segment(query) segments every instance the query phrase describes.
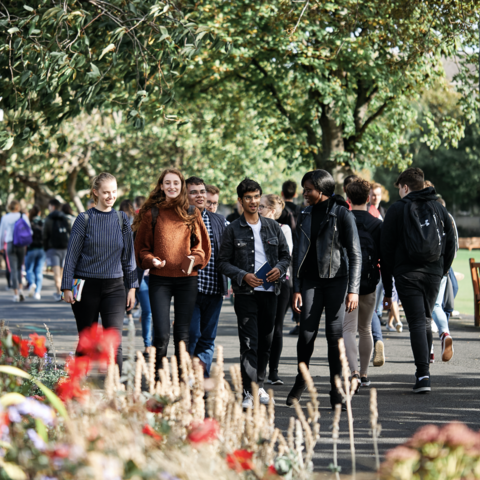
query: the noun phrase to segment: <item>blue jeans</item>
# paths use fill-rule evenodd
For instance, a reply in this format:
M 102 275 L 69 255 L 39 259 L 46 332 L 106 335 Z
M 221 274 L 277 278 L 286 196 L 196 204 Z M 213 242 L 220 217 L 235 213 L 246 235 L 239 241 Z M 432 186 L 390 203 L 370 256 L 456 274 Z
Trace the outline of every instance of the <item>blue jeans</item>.
M 447 281 L 447 276 L 443 276 L 441 281 L 439 290 L 432 313 L 432 317 L 438 328 L 439 337 L 445 332 L 449 333 L 449 328 L 447 315 L 443 309 L 443 302 Z
M 43 268 L 45 263 L 46 257 L 45 251 L 41 248 L 35 248 L 28 251 L 25 259 L 26 273 L 26 277 L 29 285 L 36 284 L 36 289 L 35 293 L 40 293 L 42 288 L 43 276 Z
M 219 318 L 224 298 L 220 295 L 209 295 L 198 292 L 193 315 L 191 320 L 189 336 L 190 336 L 189 345 L 189 351 L 190 355 L 198 357 L 205 365 L 205 376 L 209 376 L 211 365 L 213 360 L 214 346 Z
M 376 292 L 376 301 L 375 310 L 377 317 L 381 317 L 382 316 L 383 308 L 383 296 L 384 298 L 383 291 L 383 283 L 381 278 L 378 284 L 377 283 Z M 375 340 L 375 335 L 374 338 Z
M 139 302 L 142 310 L 141 315 L 142 335 L 145 347 L 150 347 L 152 344 L 152 315 L 149 296 L 149 275 L 143 277 L 140 286 L 137 292 Z
M 383 337 L 381 328 L 381 324 L 378 316 L 376 312 L 374 310 L 372 317 L 372 334 L 374 342 L 375 345 L 378 340 L 383 341 Z

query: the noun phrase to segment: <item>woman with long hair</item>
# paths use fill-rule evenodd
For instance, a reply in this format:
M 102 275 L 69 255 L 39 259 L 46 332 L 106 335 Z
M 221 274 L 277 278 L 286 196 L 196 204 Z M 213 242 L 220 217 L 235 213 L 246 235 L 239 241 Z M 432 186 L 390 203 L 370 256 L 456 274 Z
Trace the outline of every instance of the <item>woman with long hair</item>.
M 133 224 L 135 216 L 135 211 L 134 207 L 132 203 L 129 199 L 125 199 L 127 200 L 124 200 L 120 203 L 119 210 L 125 212 L 125 213 L 128 217 L 131 225 L 132 224 Z
M 197 294 L 198 270 L 207 266 L 211 253 L 209 235 L 199 212 L 195 207 L 189 208 L 185 179 L 180 171 L 170 167 L 162 172 L 155 187 L 135 218 L 133 228 L 136 233 L 135 248 L 138 265 L 145 270 L 150 268 L 149 283 L 149 294 L 152 314 L 153 334 L 153 345 L 156 349 L 156 361 L 157 369 L 162 367 L 162 358 L 166 356 L 170 334 L 170 306 L 172 295 L 174 299 L 174 326 L 173 330 L 175 350 L 175 355 L 179 356 L 179 343 L 183 341 L 188 352 L 190 322 L 193 314 Z M 190 262 L 194 269 L 189 273 Z
M 116 361 L 121 373 L 122 363 L 122 349 L 121 340 L 125 308 L 133 304 L 135 300 L 135 290 L 138 286 L 133 244 L 133 235 L 128 217 L 124 213 L 112 209 L 117 197 L 117 183 L 114 175 L 104 172 L 92 179 L 91 196 L 95 202 L 95 206 L 87 211 L 79 214 L 74 223 L 68 245 L 61 287 L 65 301 L 71 304 L 79 333 L 97 323 L 100 314 L 104 329 L 112 328 L 117 331 L 119 346 L 116 353 Z M 72 292 L 72 284 L 74 280 L 85 280 L 81 300 L 76 302 Z M 127 293 L 124 284 L 128 286 Z
M 325 330 L 328 347 L 328 358 L 331 384 L 330 399 L 332 409 L 337 404 L 342 403 L 342 398 L 335 385 L 335 375 L 341 376 L 341 366 L 338 342 L 342 335 L 345 311 L 352 311 L 357 308 L 361 271 L 361 249 L 355 219 L 343 197 L 334 194 L 335 182 L 333 178 L 327 171 L 319 169 L 306 173 L 302 180 L 303 194 L 309 206 L 302 211 L 297 226 L 293 254 L 293 281 L 294 285 L 293 304 L 294 310 L 301 314 L 300 329 L 297 347 L 297 355 L 298 363 L 305 363 L 308 367 L 312 355 L 322 313 L 325 308 Z M 287 405 L 292 405 L 295 398 L 299 400 L 306 387 L 303 377 L 299 371 L 294 385 L 287 398 Z
M 29 297 L 33 297 L 37 300 L 41 300 L 41 294 L 43 279 L 43 270 L 46 259 L 46 255 L 43 246 L 43 239 L 42 235 L 43 227 L 43 220 L 41 217 L 41 212 L 38 205 L 34 205 L 29 211 L 29 218 L 32 231 L 32 242 L 27 248 L 27 252 L 25 260 L 26 277 L 29 285 Z
M 289 306 L 292 301 L 293 285 L 289 268 L 284 279 L 282 279 L 280 295 L 277 298 L 277 305 L 274 330 L 269 362 L 269 371 L 268 382 L 274 385 L 282 385 L 284 382 L 279 378 L 278 373 L 279 363 L 283 347 L 283 329 L 284 319 Z M 285 207 L 285 203 L 279 195 L 272 194 L 262 196 L 260 201 L 259 212 L 262 217 L 269 218 L 278 221 Z M 280 227 L 286 239 L 290 254 L 292 254 L 293 244 L 292 231 L 289 225 L 280 223 Z

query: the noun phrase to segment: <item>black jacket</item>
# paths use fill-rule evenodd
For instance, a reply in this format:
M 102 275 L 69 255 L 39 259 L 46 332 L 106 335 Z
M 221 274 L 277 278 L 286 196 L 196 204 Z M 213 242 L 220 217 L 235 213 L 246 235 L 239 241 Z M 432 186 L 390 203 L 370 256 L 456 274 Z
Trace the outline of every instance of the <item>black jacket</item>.
M 382 277 L 386 297 L 392 297 L 392 278 L 410 272 L 420 272 L 442 276 L 447 273 L 453 261 L 455 254 L 455 236 L 451 220 L 447 211 L 440 203 L 436 203 L 437 210 L 441 216 L 443 223 L 445 238 L 445 251 L 437 262 L 427 262 L 423 264 L 415 264 L 410 259 L 404 241 L 404 210 L 406 203 L 418 199 L 437 201 L 437 196 L 434 188 L 430 187 L 419 191 L 411 192 L 407 196 L 393 204 L 388 210 L 382 227 L 381 244 L 382 268 Z
M 240 218 L 231 223 L 225 230 L 220 251 L 218 267 L 220 272 L 232 279 L 232 287 L 235 294 L 253 294 L 254 289 L 243 280 L 246 274 L 255 272 L 255 257 L 254 236 L 251 228 L 246 221 L 243 213 Z M 272 268 L 279 268 L 282 279 L 285 275 L 290 264 L 291 257 L 285 237 L 278 223 L 274 220 L 260 216 L 261 228 L 260 233 L 268 262 Z M 279 295 L 281 287 L 281 279 L 275 283 L 275 294 Z
M 226 220 L 222 215 L 210 212 L 209 210 L 206 210 L 206 214 L 208 215 L 212 228 L 213 236 L 213 240 L 212 249 L 214 252 L 214 266 L 218 276 L 218 284 L 220 287 L 222 297 L 228 293 L 228 281 L 226 277 L 220 273 L 219 268 L 219 257 L 220 247 L 222 242 L 222 238 L 226 227 L 225 226 Z
M 45 251 L 51 248 L 54 248 L 52 244 L 52 228 L 55 220 L 62 219 L 64 225 L 67 230 L 68 234 L 70 234 L 72 229 L 71 223 L 64 213 L 58 210 L 54 210 L 46 217 L 43 228 L 43 246 Z
M 349 275 L 348 293 L 359 293 L 361 270 L 361 249 L 355 219 L 352 213 L 342 206 L 334 203 L 326 213 L 326 218 L 320 226 L 319 232 L 314 244 L 317 250 L 317 254 L 319 278 L 333 278 Z M 301 277 L 303 263 L 312 244 L 311 233 L 311 215 L 312 207 L 308 206 L 300 215 L 294 242 L 293 257 L 293 280 L 295 293 L 301 292 L 302 275 Z

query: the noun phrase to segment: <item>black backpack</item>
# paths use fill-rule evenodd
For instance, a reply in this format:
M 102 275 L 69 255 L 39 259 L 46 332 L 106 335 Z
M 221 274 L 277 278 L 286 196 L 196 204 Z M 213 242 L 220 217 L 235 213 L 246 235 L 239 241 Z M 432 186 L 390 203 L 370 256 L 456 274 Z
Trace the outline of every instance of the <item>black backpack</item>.
M 404 241 L 409 257 L 413 262 L 421 264 L 429 263 L 438 261 L 443 253 L 444 243 L 444 225 L 437 207 L 437 202 L 430 200 L 417 200 L 415 201 L 407 201 L 404 208 Z
M 39 248 L 43 248 L 43 220 L 37 217 L 32 220 L 31 225 L 33 236 L 32 234 L 33 240 L 29 247 L 30 249 Z
M 51 248 L 60 249 L 66 249 L 68 246 L 70 236 L 71 226 L 69 221 L 66 216 L 62 215 L 52 219 L 52 225 L 50 235 L 50 242 Z
M 357 219 L 357 228 L 361 247 L 362 261 L 360 287 L 360 296 L 374 292 L 379 281 L 380 277 L 378 263 L 379 255 L 377 246 L 371 234 L 366 228 L 365 224 Z

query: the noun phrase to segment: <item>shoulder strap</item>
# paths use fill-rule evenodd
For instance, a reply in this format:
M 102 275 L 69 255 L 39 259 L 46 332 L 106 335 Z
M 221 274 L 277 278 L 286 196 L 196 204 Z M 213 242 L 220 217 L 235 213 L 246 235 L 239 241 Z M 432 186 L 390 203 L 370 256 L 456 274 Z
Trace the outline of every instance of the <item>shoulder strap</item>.
M 123 231 L 123 227 L 124 223 L 122 213 L 121 211 L 116 211 L 119 223 L 121 230 L 122 231 Z

